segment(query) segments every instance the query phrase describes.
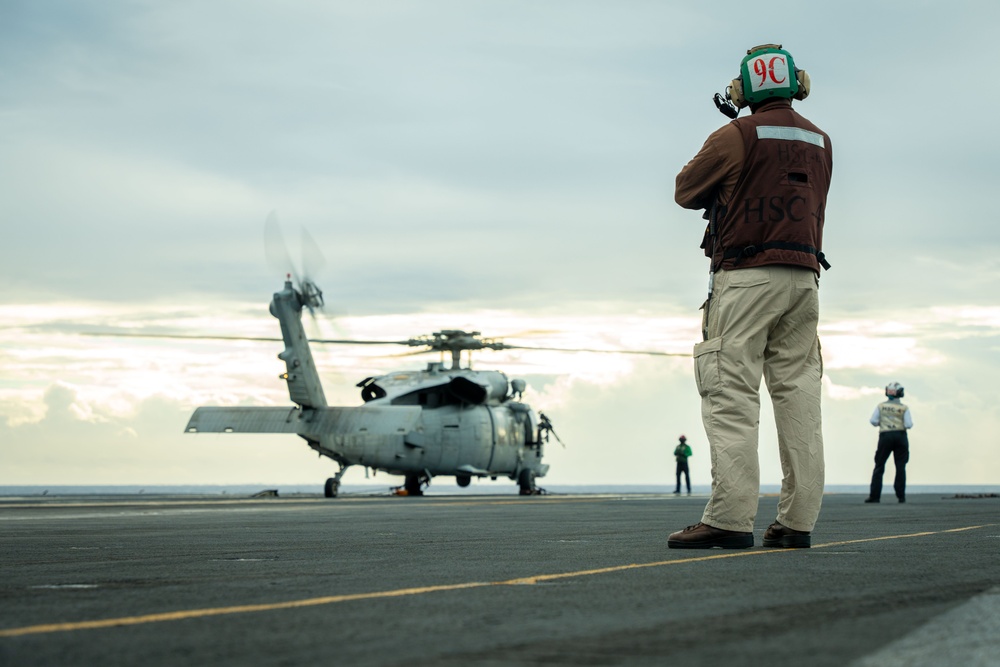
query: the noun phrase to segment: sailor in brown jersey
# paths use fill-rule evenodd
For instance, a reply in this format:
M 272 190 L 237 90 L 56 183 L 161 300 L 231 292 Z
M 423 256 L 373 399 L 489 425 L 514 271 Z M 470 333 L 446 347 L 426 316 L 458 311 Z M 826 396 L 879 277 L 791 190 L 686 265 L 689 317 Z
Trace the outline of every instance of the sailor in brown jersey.
M 702 400 L 702 416 L 710 447 L 713 489 L 700 522 L 668 536 L 669 548 L 744 548 L 752 546 L 759 491 L 758 437 L 761 377 L 765 379 L 774 409 L 783 479 L 776 521 L 764 532 L 764 547 L 808 547 L 820 510 L 825 480 L 821 418 L 822 359 L 817 333 L 819 267 L 829 268 L 822 251 L 824 212 L 832 174 L 832 147 L 827 134 L 792 109 L 791 99 L 804 99 L 809 91 L 809 78 L 777 44 L 750 48 L 728 93 L 736 107 L 750 106 L 753 115 L 732 122 L 710 135 L 701 150 L 677 175 L 675 199 L 683 208 L 711 210 L 711 222 L 701 245 L 711 262 L 710 296 L 703 307 L 704 341 L 694 347 L 696 381 Z

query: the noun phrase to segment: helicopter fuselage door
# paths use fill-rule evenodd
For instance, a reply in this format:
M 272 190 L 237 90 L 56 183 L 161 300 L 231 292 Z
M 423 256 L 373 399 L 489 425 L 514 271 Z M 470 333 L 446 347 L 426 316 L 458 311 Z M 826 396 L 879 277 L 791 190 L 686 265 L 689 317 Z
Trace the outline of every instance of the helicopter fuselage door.
M 489 467 L 495 445 L 490 421 L 490 409 L 484 406 L 467 406 L 456 410 L 455 415 L 450 415 L 442 422 L 443 444 L 442 449 L 441 468 L 454 471 L 461 467 L 486 471 Z
M 463 438 L 463 417 L 461 408 L 444 408 L 448 411 L 442 414 L 441 427 L 441 454 L 438 465 L 441 470 L 453 470 L 460 464 L 458 460 Z
M 518 454 L 523 442 L 523 429 L 518 429 L 510 410 L 503 407 L 489 407 L 492 425 L 492 439 L 494 444 L 489 467 L 491 471 L 509 474 L 516 470 L 518 463 Z

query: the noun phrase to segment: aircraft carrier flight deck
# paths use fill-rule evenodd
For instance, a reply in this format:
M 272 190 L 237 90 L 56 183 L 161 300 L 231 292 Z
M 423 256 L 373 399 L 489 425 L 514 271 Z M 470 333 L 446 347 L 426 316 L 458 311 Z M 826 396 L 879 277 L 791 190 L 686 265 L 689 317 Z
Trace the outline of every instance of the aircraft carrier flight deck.
M 906 504 L 865 505 L 861 494 L 827 494 L 811 549 L 772 549 L 760 547 L 762 531 L 774 519 L 777 498 L 762 496 L 753 549 L 741 550 L 667 550 L 667 534 L 699 520 L 706 497 L 651 493 L 519 495 L 387 497 L 78 496 L 0 497 L 0 665 L 396 665 L 883 665 L 1000 665 L 1000 497 L 912 494 Z

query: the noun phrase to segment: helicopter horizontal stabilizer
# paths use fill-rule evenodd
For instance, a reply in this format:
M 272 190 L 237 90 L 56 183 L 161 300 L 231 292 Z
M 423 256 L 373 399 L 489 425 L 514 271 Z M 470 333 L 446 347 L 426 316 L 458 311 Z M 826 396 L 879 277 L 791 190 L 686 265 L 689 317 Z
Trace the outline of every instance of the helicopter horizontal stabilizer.
M 400 435 L 408 433 L 419 425 L 422 408 L 414 406 L 363 407 L 328 407 L 304 410 L 297 407 L 198 407 L 192 415 L 185 430 L 189 433 L 284 433 L 316 436 L 377 434 L 382 435 Z

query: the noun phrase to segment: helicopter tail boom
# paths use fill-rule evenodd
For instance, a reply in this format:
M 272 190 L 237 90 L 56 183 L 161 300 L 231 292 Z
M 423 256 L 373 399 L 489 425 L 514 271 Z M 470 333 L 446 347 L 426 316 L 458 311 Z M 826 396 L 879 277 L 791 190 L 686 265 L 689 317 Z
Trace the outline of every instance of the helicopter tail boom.
M 270 313 L 279 320 L 285 348 L 277 357 L 286 363 L 286 371 L 281 377 L 286 381 L 291 400 L 306 409 L 321 408 L 327 405 L 324 392 L 301 320 L 303 306 L 312 308 L 315 302 L 310 300 L 308 289 L 316 289 L 314 285 L 308 284 L 299 291 L 294 288 L 291 281 L 287 281 L 283 290 L 275 293 L 270 306 Z

